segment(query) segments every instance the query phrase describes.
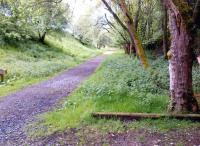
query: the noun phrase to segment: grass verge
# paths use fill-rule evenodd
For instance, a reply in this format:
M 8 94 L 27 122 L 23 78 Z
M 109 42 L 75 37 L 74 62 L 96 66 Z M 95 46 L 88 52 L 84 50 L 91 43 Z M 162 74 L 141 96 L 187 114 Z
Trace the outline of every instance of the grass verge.
M 131 58 L 119 53 L 110 56 L 101 66 L 93 76 L 86 81 L 71 95 L 67 99 L 64 103 L 62 108 L 41 116 L 44 121 L 40 124 L 47 128 L 43 133 L 50 134 L 58 131 L 62 131 L 69 128 L 86 127 L 88 126 L 97 127 L 101 130 L 111 131 L 128 129 L 133 128 L 148 128 L 162 131 L 163 130 L 186 128 L 193 126 L 200 126 L 198 123 L 194 123 L 190 121 L 171 120 L 167 119 L 155 120 L 144 120 L 136 122 L 125 123 L 113 120 L 96 120 L 90 116 L 92 112 L 125 112 L 158 113 L 165 113 L 169 102 L 168 91 L 169 85 L 167 63 L 163 58 L 153 59 L 151 61 L 154 71 L 145 71 L 136 58 Z M 196 84 L 200 85 L 198 78 L 198 69 L 194 68 L 194 85 L 196 91 L 200 91 L 198 85 L 196 88 Z
M 75 66 L 84 61 L 100 53 L 97 50 L 88 48 L 82 45 L 72 37 L 68 34 L 59 32 L 51 32 L 46 39 L 46 44 L 41 44 L 33 41 L 23 42 L 15 42 L 11 45 L 5 44 L 0 46 L 0 68 L 7 69 L 9 74 L 7 75 L 4 83 L 0 83 L 0 96 L 3 96 L 27 86 L 28 85 L 38 82 L 54 75 L 59 72 L 70 68 Z

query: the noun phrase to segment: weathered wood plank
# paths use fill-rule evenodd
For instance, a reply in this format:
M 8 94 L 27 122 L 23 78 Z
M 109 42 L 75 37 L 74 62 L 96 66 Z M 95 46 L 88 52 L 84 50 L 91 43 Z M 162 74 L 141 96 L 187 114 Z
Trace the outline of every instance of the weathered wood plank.
M 162 114 L 146 113 L 123 113 L 107 112 L 109 113 L 103 112 L 95 112 L 97 113 L 92 113 L 92 116 L 96 118 L 107 118 L 105 119 L 116 118 L 122 120 L 132 120 L 149 119 L 154 119 L 167 118 L 184 119 L 192 120 L 196 121 L 200 121 L 200 114 Z

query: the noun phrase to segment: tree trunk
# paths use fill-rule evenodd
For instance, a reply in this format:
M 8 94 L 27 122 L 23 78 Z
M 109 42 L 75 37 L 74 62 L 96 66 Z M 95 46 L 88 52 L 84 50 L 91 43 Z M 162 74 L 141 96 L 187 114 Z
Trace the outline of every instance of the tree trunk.
M 137 35 L 133 21 L 131 18 L 128 10 L 125 3 L 125 0 L 120 0 L 119 4 L 121 8 L 123 13 L 124 13 L 125 19 L 127 26 L 129 34 L 130 34 L 131 42 L 135 46 L 137 54 L 139 57 L 144 67 L 144 68 L 148 68 L 149 66 L 148 61 L 146 55 L 142 46 L 142 44 L 140 40 Z
M 162 12 L 163 13 L 162 16 L 162 24 L 163 38 L 163 50 L 164 58 L 167 59 L 167 53 L 169 49 L 168 46 L 168 30 L 167 26 L 168 20 L 167 10 L 164 4 L 164 3 L 161 2 Z
M 165 3 L 168 10 L 169 20 L 169 26 L 171 37 L 171 47 L 170 49 L 172 56 L 169 61 L 170 84 L 171 103 L 169 109 L 171 112 L 176 113 L 180 113 L 197 112 L 198 110 L 198 104 L 193 94 L 192 83 L 192 50 L 191 46 L 192 41 L 191 40 L 192 36 L 190 33 L 189 26 L 188 28 L 187 24 L 183 18 L 182 14 L 178 8 L 174 3 L 173 0 L 165 0 Z
M 46 31 L 41 35 L 39 32 L 39 41 L 44 44 L 45 39 L 46 35 Z
M 130 49 L 131 43 L 129 42 L 125 43 L 124 46 L 125 54 L 130 54 Z
M 127 31 L 130 37 L 132 46 L 135 46 L 136 51 L 138 56 L 139 56 L 141 62 L 144 67 L 144 68 L 148 68 L 149 66 L 148 59 L 147 61 L 146 55 L 143 48 L 141 43 L 139 39 L 135 30 L 134 24 L 133 21 L 130 16 L 127 8 L 125 2 L 125 0 L 120 0 L 119 4 L 123 12 L 125 17 L 126 17 L 125 20 L 127 20 L 125 26 L 124 24 L 119 18 L 117 15 L 112 9 L 106 1 L 107 0 L 102 0 L 102 1 L 107 8 L 109 12 L 113 15 L 114 19 L 118 22 L 125 31 Z

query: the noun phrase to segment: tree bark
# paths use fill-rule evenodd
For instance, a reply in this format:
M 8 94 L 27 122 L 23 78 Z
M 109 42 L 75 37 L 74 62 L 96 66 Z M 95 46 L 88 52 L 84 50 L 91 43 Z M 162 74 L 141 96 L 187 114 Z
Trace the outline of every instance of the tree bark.
M 167 26 L 168 20 L 167 10 L 164 4 L 163 2 L 162 4 L 162 0 L 161 0 L 162 14 L 162 24 L 163 38 L 162 37 L 163 41 L 163 50 L 164 58 L 167 59 L 167 53 L 169 49 L 168 44 L 168 30 Z
M 168 11 L 169 19 L 169 26 L 171 37 L 171 47 L 170 49 L 172 56 L 169 61 L 170 86 L 171 101 L 170 105 L 169 110 L 174 113 L 180 113 L 197 112 L 199 108 L 198 105 L 197 101 L 194 96 L 192 86 L 192 47 L 191 49 L 192 43 L 192 36 L 190 32 L 191 32 L 189 28 L 188 23 L 182 14 L 183 14 L 182 10 L 180 10 L 176 2 L 175 4 L 173 0 L 165 0 L 166 7 Z
M 130 50 L 131 44 L 130 42 L 126 42 L 123 47 L 124 47 L 125 54 L 130 54 Z

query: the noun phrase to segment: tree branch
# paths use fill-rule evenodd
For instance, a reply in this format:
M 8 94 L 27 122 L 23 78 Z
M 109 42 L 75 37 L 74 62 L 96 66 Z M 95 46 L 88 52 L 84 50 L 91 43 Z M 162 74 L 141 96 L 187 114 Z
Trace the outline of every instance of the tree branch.
M 109 12 L 113 15 L 114 19 L 120 24 L 122 28 L 126 30 L 128 33 L 128 28 L 127 28 L 116 14 L 109 5 L 106 1 L 107 0 L 102 0 L 102 1 L 107 8 Z

